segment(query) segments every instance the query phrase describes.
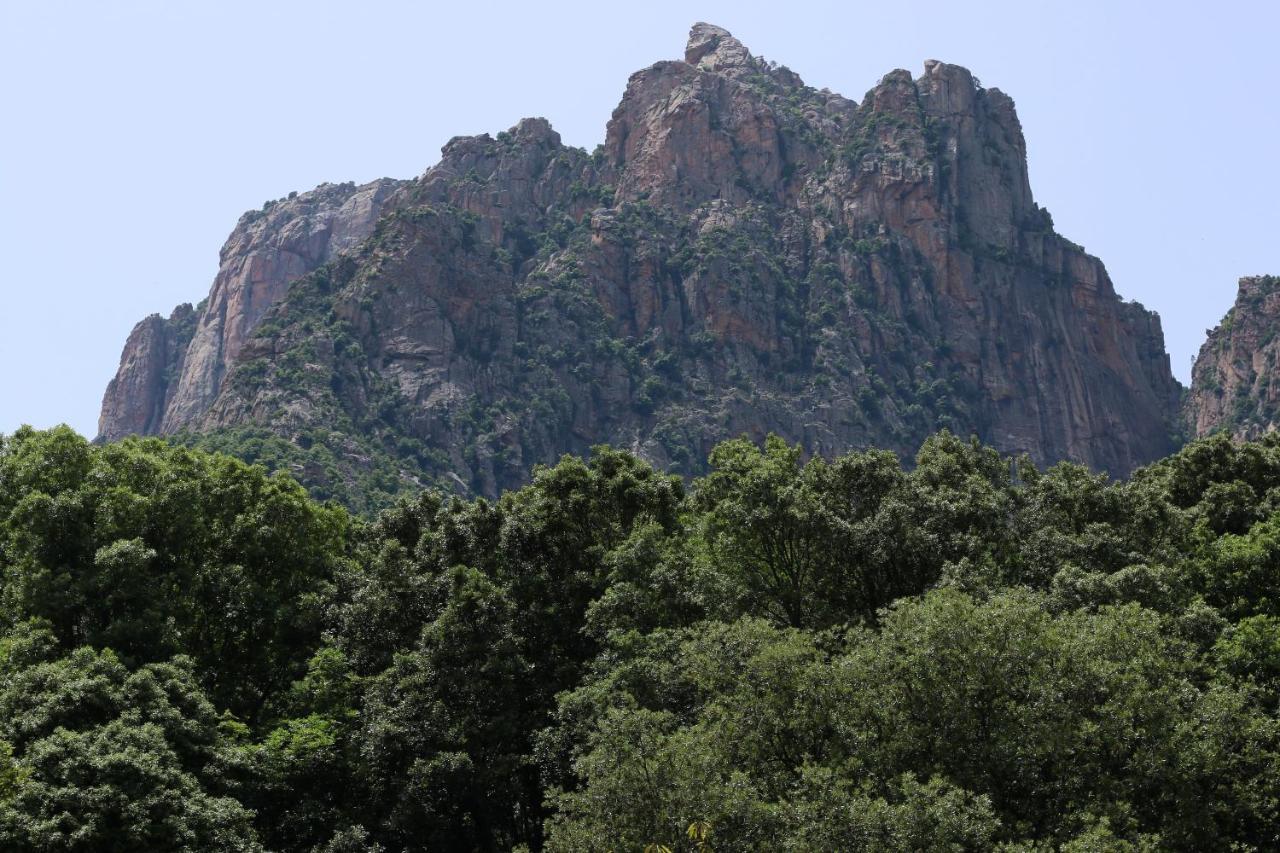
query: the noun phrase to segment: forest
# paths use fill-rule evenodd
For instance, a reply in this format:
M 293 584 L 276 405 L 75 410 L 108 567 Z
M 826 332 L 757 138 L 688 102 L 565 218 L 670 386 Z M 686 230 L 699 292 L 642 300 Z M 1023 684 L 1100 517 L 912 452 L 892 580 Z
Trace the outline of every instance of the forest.
M 15 851 L 357 851 L 1266 850 L 1280 844 L 1280 439 L 1205 438 L 1119 482 L 1067 462 L 1045 469 L 944 432 L 927 439 L 909 466 L 887 450 L 811 459 L 779 438 L 721 443 L 702 477 L 686 482 L 608 446 L 536 471 L 528 484 L 491 502 L 426 491 L 370 518 L 313 499 L 290 478 L 224 456 L 144 438 L 94 446 L 66 427 L 0 436 L 0 849 Z

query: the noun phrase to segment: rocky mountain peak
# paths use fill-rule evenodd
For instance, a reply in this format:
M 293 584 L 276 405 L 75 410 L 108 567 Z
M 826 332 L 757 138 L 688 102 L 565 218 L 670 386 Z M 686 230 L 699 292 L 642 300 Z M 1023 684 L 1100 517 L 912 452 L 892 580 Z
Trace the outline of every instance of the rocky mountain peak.
M 525 119 L 505 132 L 453 138 L 436 164 L 414 181 L 301 196 L 240 221 L 212 291 L 193 323 L 151 319 L 136 329 L 104 406 L 104 438 L 135 431 L 232 434 L 267 431 L 295 447 L 294 471 L 328 495 L 354 483 L 423 483 L 487 494 L 522 483 L 534 466 L 603 442 L 626 447 L 668 471 L 696 472 L 715 443 L 730 436 L 777 433 L 823 455 L 874 444 L 909 456 L 926 436 L 944 426 L 1047 463 L 1068 458 L 1119 474 L 1169 451 L 1180 389 L 1169 372 L 1158 316 L 1118 298 L 1101 262 L 1055 232 L 1049 215 L 1032 201 L 1022 132 L 1011 98 L 979 85 L 967 69 L 930 59 L 919 79 L 902 70 L 889 73 L 860 102 L 809 87 L 787 69 L 756 58 L 724 28 L 695 24 L 683 61 L 661 61 L 631 76 L 597 155 L 564 145 L 545 119 Z
M 974 101 L 978 88 L 971 71 L 961 66 L 932 59 L 924 63 L 925 74 L 918 80 L 918 86 L 932 99 L 935 111 L 952 115 L 972 112 Z
M 188 427 L 206 412 L 220 390 L 225 375 L 268 310 L 283 298 L 290 283 L 366 240 L 388 201 L 405 182 L 382 179 L 362 185 L 325 183 L 312 190 L 265 203 L 261 209 L 244 213 L 220 253 L 220 266 L 209 295 L 194 313 L 180 308 L 168 321 L 156 315 L 135 328 L 126 344 L 119 371 L 105 393 L 98 436 L 109 441 L 133 433 L 177 432 Z
M 754 58 L 747 48 L 727 30 L 711 24 L 699 22 L 694 24 L 690 32 L 685 52 L 685 62 L 705 71 L 722 71 L 730 69 L 752 67 L 756 64 Z
M 537 147 L 548 148 L 560 148 L 561 138 L 544 117 L 522 118 L 516 125 L 499 135 L 508 147 L 521 148 Z M 451 167 L 457 168 L 460 162 L 466 162 L 475 155 L 495 151 L 494 138 L 487 133 L 477 135 L 452 137 L 441 149 L 442 161 L 432 169 L 439 171 Z
M 1208 331 L 1193 368 L 1192 383 L 1185 409 L 1188 430 L 1197 438 L 1223 429 L 1238 438 L 1256 438 L 1280 426 L 1280 334 L 1280 276 L 1250 276 L 1239 279 L 1235 303 L 1220 323 Z
M 1237 302 L 1252 303 L 1258 300 L 1265 302 L 1280 295 L 1280 277 L 1267 275 L 1241 277 L 1239 280 Z

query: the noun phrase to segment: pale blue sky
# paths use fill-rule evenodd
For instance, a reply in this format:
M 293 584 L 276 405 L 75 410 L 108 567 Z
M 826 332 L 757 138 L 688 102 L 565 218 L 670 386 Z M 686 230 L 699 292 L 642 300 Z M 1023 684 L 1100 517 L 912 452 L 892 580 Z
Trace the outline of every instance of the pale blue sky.
M 204 297 L 216 268 L 218 251 L 241 211 L 320 182 L 416 176 L 437 160 L 440 146 L 453 135 L 500 131 L 529 115 L 547 117 L 568 143 L 593 148 L 631 73 L 659 59 L 681 57 L 689 24 L 702 19 L 727 27 L 756 53 L 790 66 L 810 83 L 859 99 L 882 75 L 899 66 L 918 74 L 928 57 L 958 63 L 1015 98 L 1028 142 L 1033 191 L 1064 234 L 1104 259 L 1119 292 L 1161 313 L 1175 373 L 1186 382 L 1192 355 L 1231 303 L 1239 275 L 1280 272 L 1275 213 L 1280 191 L 1280 94 L 1275 67 L 1280 18 L 1271 2 L 875 2 L 661 2 L 527 3 L 293 2 L 77 2 L 0 0 L 0 431 L 65 422 L 92 436 L 102 395 L 130 328 L 142 316 Z

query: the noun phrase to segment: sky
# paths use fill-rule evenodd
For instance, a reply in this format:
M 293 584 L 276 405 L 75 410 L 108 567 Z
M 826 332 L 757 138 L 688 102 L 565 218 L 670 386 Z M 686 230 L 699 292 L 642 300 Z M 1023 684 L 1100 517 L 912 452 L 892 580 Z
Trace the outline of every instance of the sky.
M 926 2 L 710 2 L 476 3 L 190 0 L 179 2 L 0 0 L 0 432 L 65 423 L 94 436 L 100 402 L 131 327 L 144 316 L 203 298 L 216 272 L 219 249 L 243 211 L 322 182 L 417 176 L 438 160 L 440 147 L 452 136 L 504 130 L 524 116 L 545 116 L 568 143 L 594 149 L 631 73 L 661 59 L 681 58 L 689 26 L 700 19 L 728 28 L 756 54 L 786 64 L 810 83 L 858 99 L 891 69 L 906 68 L 917 77 L 930 57 L 962 65 L 1015 99 L 1027 141 L 1032 191 L 1062 233 L 1104 260 L 1119 294 L 1160 312 L 1175 375 L 1185 382 L 1204 335 L 1231 306 L 1240 275 L 1280 273 L 1275 200 L 1280 197 L 1280 91 L 1274 71 L 1280 5 L 1266 2 Z

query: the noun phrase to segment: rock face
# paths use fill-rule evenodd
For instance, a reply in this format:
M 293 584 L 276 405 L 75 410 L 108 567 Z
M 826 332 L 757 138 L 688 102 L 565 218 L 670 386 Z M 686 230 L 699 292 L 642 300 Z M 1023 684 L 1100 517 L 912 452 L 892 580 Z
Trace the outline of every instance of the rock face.
M 682 61 L 662 61 L 632 76 L 595 154 L 564 146 L 545 120 L 528 118 L 506 133 L 451 140 L 439 164 L 401 187 L 386 181 L 241 221 L 180 363 L 167 362 L 176 387 L 148 379 L 156 332 L 135 332 L 104 406 L 102 436 L 187 429 L 222 435 L 249 429 L 283 438 L 299 453 L 290 465 L 320 490 L 382 470 L 398 483 L 436 482 L 489 495 L 525 480 L 533 466 L 605 442 L 633 450 L 663 468 L 696 472 L 713 444 L 729 436 L 776 433 L 825 455 L 872 444 L 911 454 L 925 436 L 945 426 L 1046 463 L 1069 458 L 1118 474 L 1171 451 L 1182 390 L 1170 373 L 1158 316 L 1118 298 L 1101 262 L 1054 232 L 1050 216 L 1031 199 L 1022 132 L 1011 99 L 959 67 L 931 60 L 917 80 L 904 70 L 889 73 L 859 102 L 807 87 L 792 71 L 757 59 L 724 29 L 696 24 Z
M 100 438 L 111 440 L 127 435 L 177 431 L 192 426 L 216 397 L 228 366 L 234 363 L 244 342 L 269 308 L 283 297 L 290 282 L 320 267 L 337 253 L 352 248 L 368 237 L 387 199 L 401 183 L 385 179 L 358 187 L 353 184 L 327 185 L 265 206 L 242 217 L 220 253 L 220 267 L 209 296 L 194 313 L 189 305 L 180 307 L 167 322 L 155 314 L 140 323 L 131 334 L 123 352 L 120 369 L 105 393 L 99 424 Z
M 167 320 L 158 314 L 150 315 L 135 326 L 126 342 L 118 371 L 105 392 L 99 423 L 99 433 L 105 439 L 111 440 L 131 434 L 149 435 L 159 432 L 171 395 L 172 380 L 180 371 L 195 327 L 195 311 L 188 303 L 175 309 Z
M 1209 332 L 1193 367 L 1192 383 L 1185 410 L 1188 430 L 1197 438 L 1223 429 L 1238 438 L 1254 439 L 1275 429 L 1280 422 L 1280 328 L 1280 277 L 1261 276 L 1241 278 L 1236 302 L 1220 324 Z

